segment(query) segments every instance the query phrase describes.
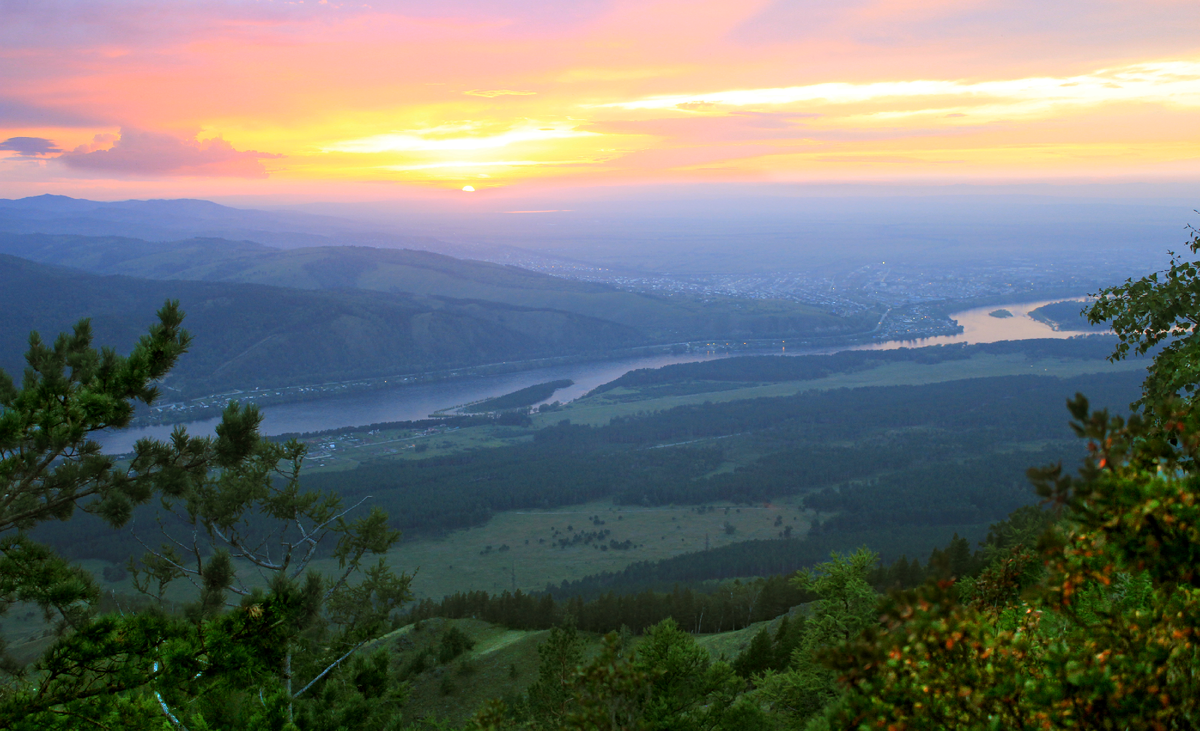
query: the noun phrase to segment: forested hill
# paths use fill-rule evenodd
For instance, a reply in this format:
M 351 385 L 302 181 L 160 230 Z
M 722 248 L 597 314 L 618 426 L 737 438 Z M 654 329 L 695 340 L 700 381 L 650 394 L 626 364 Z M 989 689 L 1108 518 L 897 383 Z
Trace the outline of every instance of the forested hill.
M 451 257 L 425 251 L 348 246 L 325 246 L 280 250 L 247 241 L 212 239 L 154 242 L 128 238 L 37 234 L 0 234 L 0 252 L 44 263 L 75 267 L 97 274 L 119 274 L 146 278 L 253 283 L 305 289 L 353 289 L 483 300 L 514 306 L 557 310 L 607 320 L 640 330 L 649 339 L 672 342 L 713 337 L 802 337 L 869 330 L 876 323 L 871 319 L 843 319 L 796 303 L 710 298 L 704 301 L 681 297 L 661 297 L 615 289 L 607 285 L 563 279 L 515 267 Z
M 0 306 L 6 318 L 0 333 L 0 368 L 19 378 L 30 331 L 36 330 L 48 341 L 83 317 L 91 317 L 97 341 L 127 352 L 167 298 L 178 299 L 187 315 L 186 326 L 195 337 L 194 345 L 166 383 L 186 394 L 202 394 L 226 389 L 316 383 L 572 353 L 596 353 L 645 343 L 645 338 L 631 327 L 571 313 L 460 299 L 350 290 L 306 290 L 223 282 L 157 281 L 121 276 L 98 276 L 71 269 L 48 266 L 0 254 Z

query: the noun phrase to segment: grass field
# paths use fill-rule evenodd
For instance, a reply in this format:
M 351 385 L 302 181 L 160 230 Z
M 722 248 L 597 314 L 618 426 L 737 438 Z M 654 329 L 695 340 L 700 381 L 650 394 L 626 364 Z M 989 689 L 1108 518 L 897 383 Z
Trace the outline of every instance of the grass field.
M 816 514 L 799 510 L 796 498 L 787 498 L 770 504 L 750 507 L 719 503 L 700 509 L 689 507 L 640 508 L 614 507 L 608 500 L 561 509 L 514 511 L 498 514 L 484 526 L 456 531 L 443 538 L 405 541 L 387 554 L 387 561 L 396 569 L 416 574 L 412 587 L 417 598 L 437 598 L 459 591 L 542 590 L 549 583 L 557 584 L 604 571 L 616 571 L 635 561 L 661 559 L 744 540 L 776 537 L 789 524 L 795 537 L 805 534 Z M 577 534 L 610 530 L 603 543 L 631 541 L 635 546 L 627 550 L 599 550 L 597 542 L 560 547 L 557 541 Z M 318 568 L 334 569 L 333 562 L 317 563 Z M 727 533 L 726 522 L 735 530 Z
M 506 426 L 483 425 L 464 428 L 436 426 L 425 429 L 393 429 L 362 431 L 322 437 L 303 437 L 298 440 L 309 446 L 305 466 L 305 472 L 334 471 L 352 469 L 363 462 L 375 459 L 421 459 L 477 449 L 508 446 L 532 439 L 534 429 Z
M 754 623 L 740 630 L 714 634 L 700 635 L 696 637 L 697 644 L 706 649 L 714 659 L 724 658 L 732 661 L 748 646 L 755 635 L 764 628 L 774 634 L 782 620 L 782 616 L 771 620 Z M 803 607 L 793 609 L 793 612 L 800 611 Z
M 42 611 L 35 605 L 18 602 L 8 607 L 0 628 L 0 633 L 7 645 L 6 652 L 20 662 L 27 662 L 34 659 L 47 649 L 53 640 L 53 632 L 51 626 L 44 621 Z

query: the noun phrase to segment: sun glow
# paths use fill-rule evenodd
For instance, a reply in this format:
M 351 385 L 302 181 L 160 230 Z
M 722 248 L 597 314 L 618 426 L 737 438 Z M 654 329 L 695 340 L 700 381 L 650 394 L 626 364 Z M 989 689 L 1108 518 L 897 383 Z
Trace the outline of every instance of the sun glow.
M 516 168 L 534 166 L 574 165 L 587 164 L 595 161 L 579 159 L 581 160 L 496 160 L 491 161 L 477 160 L 455 160 L 405 165 L 381 165 L 380 169 L 402 172 L 445 169 L 463 170 L 484 167 Z
M 525 127 L 489 135 L 447 135 L 440 129 L 411 133 L 389 133 L 335 143 L 321 149 L 328 152 L 371 153 L 396 152 L 437 152 L 486 150 L 502 148 L 521 143 L 540 142 L 572 138 L 595 136 L 595 134 L 561 126 Z
M 292 189 L 303 185 L 405 183 L 442 189 L 487 176 L 489 188 L 554 177 L 563 186 L 631 183 L 943 178 L 1200 176 L 1200 61 L 1191 29 L 1200 21 L 1200 4 L 1165 0 L 1162 7 L 1073 5 L 1071 11 L 1029 8 L 1030 18 L 992 7 L 987 33 L 958 3 L 868 0 L 847 8 L 752 0 L 600 2 L 572 12 L 508 0 L 482 4 L 469 20 L 432 8 L 418 17 L 390 7 L 269 3 L 188 5 L 172 24 L 149 11 L 128 21 L 158 32 L 129 38 L 114 56 L 110 36 L 64 10 L 67 0 L 43 0 L 0 28 L 5 44 L 0 70 L 8 80 L 0 108 L 0 188 L 23 196 L 31 184 L 131 188 L 140 180 L 149 194 L 171 180 L 172 190 L 202 191 L 239 180 L 240 189 Z M 117 0 L 94 0 L 119 17 Z

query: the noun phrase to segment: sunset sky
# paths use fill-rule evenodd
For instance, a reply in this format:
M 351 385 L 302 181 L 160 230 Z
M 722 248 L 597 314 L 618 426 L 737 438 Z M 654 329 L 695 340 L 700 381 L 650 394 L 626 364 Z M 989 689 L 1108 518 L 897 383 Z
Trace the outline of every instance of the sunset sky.
M 654 0 L 472 0 L 339 2 L 334 0 L 0 0 L 0 198 L 52 193 L 101 198 L 266 194 L 332 198 L 511 188 L 703 183 L 1126 180 L 1200 181 L 1200 4 L 1194 0 Z

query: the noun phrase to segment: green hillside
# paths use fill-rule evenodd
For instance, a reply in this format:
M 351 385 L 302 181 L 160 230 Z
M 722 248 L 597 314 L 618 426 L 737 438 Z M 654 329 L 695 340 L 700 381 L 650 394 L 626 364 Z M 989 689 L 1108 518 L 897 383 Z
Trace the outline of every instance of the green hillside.
M 405 626 L 376 640 L 362 650 L 363 654 L 386 652 L 392 667 L 397 667 L 410 685 L 410 694 L 402 710 L 405 720 L 411 723 L 442 721 L 456 726 L 466 722 L 489 700 L 514 696 L 526 692 L 538 676 L 539 657 L 537 649 L 551 635 L 548 630 L 518 630 L 474 619 L 449 620 L 436 618 Z M 746 648 L 755 634 L 765 628 L 774 633 L 782 618 L 774 618 L 736 631 L 696 636 L 696 644 L 709 652 L 713 659 L 734 658 Z M 454 657 L 442 652 L 444 637 L 456 630 L 466 636 L 472 646 Z M 600 650 L 601 634 L 582 632 L 584 659 L 593 658 Z M 643 637 L 628 637 L 629 649 L 636 650 Z
M 5 326 L 0 332 L 0 367 L 14 375 L 22 373 L 28 334 L 35 330 L 50 339 L 84 317 L 91 317 L 97 340 L 126 352 L 142 332 L 155 310 L 168 298 L 180 300 L 195 344 L 166 384 L 185 395 L 234 389 L 316 383 L 572 353 L 595 353 L 644 343 L 644 338 L 630 327 L 570 313 L 467 300 L 350 290 L 315 291 L 223 282 L 157 281 L 120 276 L 97 276 L 70 269 L 51 267 L 0 254 L 0 306 L 5 314 Z
M 130 238 L 31 234 L 0 234 L 0 252 L 40 262 L 75 267 L 97 274 L 117 274 L 147 278 L 252 283 L 303 289 L 354 289 L 481 300 L 515 306 L 558 310 L 607 320 L 640 330 L 647 337 L 661 341 L 713 338 L 821 336 L 870 329 L 875 322 L 847 320 L 790 302 L 656 296 L 619 290 L 607 285 L 562 279 L 510 266 L 455 258 L 424 251 L 347 246 L 320 247 L 280 250 L 253 243 L 210 238 L 170 242 L 149 242 Z
M 399 667 L 410 687 L 410 695 L 401 712 L 408 722 L 443 720 L 458 724 L 466 722 L 487 700 L 524 692 L 537 677 L 538 663 L 537 647 L 550 635 L 547 630 L 533 631 L 515 630 L 477 620 L 465 619 L 452 622 L 437 618 L 416 625 L 410 624 L 380 638 L 364 649 L 363 653 L 386 652 L 393 667 Z M 443 639 L 455 627 L 467 637 L 471 647 L 455 657 L 442 651 Z M 598 644 L 598 638 L 590 638 L 593 645 Z

